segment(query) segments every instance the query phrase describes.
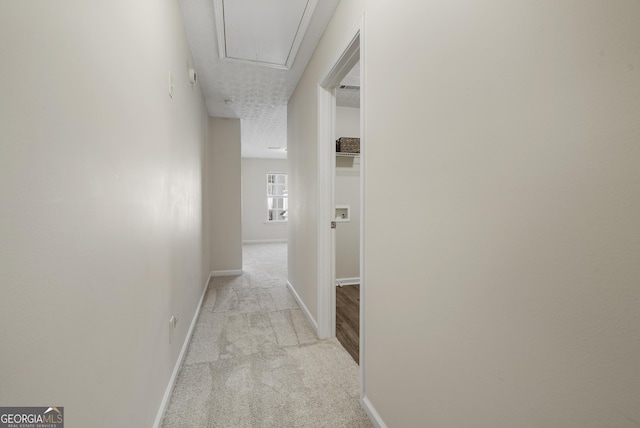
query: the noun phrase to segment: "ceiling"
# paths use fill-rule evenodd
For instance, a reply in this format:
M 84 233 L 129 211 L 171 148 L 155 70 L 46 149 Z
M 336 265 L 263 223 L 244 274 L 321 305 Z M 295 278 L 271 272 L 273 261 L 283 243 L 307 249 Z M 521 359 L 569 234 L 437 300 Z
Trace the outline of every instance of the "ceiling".
M 338 106 L 358 108 L 360 107 L 360 64 L 358 61 L 343 79 L 337 89 L 336 94 L 336 103 Z
M 179 0 L 187 37 L 193 56 L 194 64 L 210 116 L 241 119 L 242 157 L 285 158 L 287 142 L 287 103 L 337 5 L 340 0 Z

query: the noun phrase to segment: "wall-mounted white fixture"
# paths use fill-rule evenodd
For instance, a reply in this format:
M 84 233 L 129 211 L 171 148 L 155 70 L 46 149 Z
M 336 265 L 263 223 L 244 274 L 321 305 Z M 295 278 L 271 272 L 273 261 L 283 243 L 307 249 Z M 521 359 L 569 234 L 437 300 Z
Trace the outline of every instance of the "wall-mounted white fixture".
M 196 72 L 194 68 L 189 68 L 188 71 L 188 76 L 190 84 L 194 85 L 195 84 L 197 80 L 197 76 Z
M 350 205 L 336 205 L 335 210 L 335 221 L 338 222 L 350 222 Z

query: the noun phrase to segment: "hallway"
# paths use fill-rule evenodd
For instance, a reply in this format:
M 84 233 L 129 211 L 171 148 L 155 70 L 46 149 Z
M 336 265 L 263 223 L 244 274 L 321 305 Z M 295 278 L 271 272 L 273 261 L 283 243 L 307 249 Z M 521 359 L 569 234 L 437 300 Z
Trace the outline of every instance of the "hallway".
M 163 422 L 164 428 L 177 427 L 371 427 L 370 423 L 359 403 L 358 366 L 336 339 L 319 341 L 286 285 L 287 244 L 252 244 L 243 246 L 244 272 L 242 276 L 212 278 L 194 333 Z

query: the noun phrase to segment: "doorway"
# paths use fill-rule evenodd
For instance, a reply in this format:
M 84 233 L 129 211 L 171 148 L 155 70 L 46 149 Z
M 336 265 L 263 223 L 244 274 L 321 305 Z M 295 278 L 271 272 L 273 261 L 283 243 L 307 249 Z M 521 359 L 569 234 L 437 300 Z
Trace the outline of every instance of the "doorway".
M 361 217 L 360 194 L 360 144 L 360 68 L 358 62 L 347 74 L 336 89 L 335 130 L 336 147 L 334 188 L 335 206 L 335 248 L 334 255 L 336 294 L 336 338 L 358 364 L 359 360 L 360 273 L 360 221 Z
M 322 338 L 331 338 L 336 336 L 336 225 L 335 221 L 336 213 L 335 185 L 336 177 L 336 101 L 337 89 L 350 70 L 358 64 L 360 83 L 359 99 L 360 105 L 359 117 L 360 141 L 359 171 L 360 185 L 359 200 L 361 209 L 359 230 L 359 298 L 360 302 L 359 315 L 359 343 L 361 382 L 361 394 L 364 390 L 364 382 L 363 373 L 366 360 L 364 343 L 366 322 L 365 311 L 366 282 L 364 264 L 365 195 L 364 190 L 365 165 L 366 154 L 364 118 L 364 93 L 365 77 L 364 72 L 363 21 L 361 18 L 330 68 L 318 85 L 318 269 L 318 335 Z

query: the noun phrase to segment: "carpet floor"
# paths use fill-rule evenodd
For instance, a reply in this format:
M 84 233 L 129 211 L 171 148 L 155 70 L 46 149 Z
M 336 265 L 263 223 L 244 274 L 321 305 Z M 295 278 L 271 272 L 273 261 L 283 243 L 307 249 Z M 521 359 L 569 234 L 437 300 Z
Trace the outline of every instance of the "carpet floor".
M 186 427 L 350 427 L 373 427 L 360 405 L 358 366 L 336 339 L 319 340 L 286 286 L 286 244 L 251 244 L 243 246 L 244 272 L 242 276 L 214 278 L 209 285 L 194 332 L 163 421 L 163 428 Z

